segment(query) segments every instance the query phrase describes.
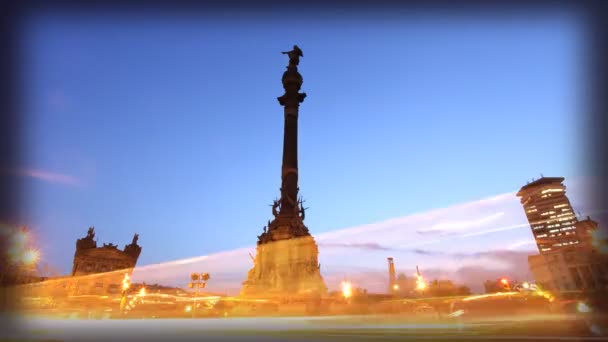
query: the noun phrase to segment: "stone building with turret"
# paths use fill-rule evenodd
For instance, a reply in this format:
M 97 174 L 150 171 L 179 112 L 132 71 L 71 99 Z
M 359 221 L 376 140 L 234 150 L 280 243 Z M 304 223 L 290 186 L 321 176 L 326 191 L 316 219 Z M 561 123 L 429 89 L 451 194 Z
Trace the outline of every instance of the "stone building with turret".
M 98 247 L 95 238 L 95 234 L 94 227 L 90 227 L 86 237 L 77 240 L 76 247 L 71 275 L 76 276 L 116 271 L 126 269 L 133 269 L 136 264 L 142 248 L 137 243 L 139 234 L 135 234 L 131 243 L 125 246 L 123 250 L 118 249 L 118 246 L 111 243 Z
M 139 236 L 135 234 L 131 243 L 127 245 L 121 251 L 116 245 L 109 243 L 98 247 L 94 228 L 90 227 L 86 236 L 77 240 L 71 275 L 48 278 L 42 281 L 22 286 L 17 290 L 21 292 L 20 297 L 51 297 L 54 301 L 66 303 L 71 296 L 91 295 L 106 296 L 120 296 L 122 289 L 122 284 L 126 274 L 131 276 L 143 247 L 137 244 Z

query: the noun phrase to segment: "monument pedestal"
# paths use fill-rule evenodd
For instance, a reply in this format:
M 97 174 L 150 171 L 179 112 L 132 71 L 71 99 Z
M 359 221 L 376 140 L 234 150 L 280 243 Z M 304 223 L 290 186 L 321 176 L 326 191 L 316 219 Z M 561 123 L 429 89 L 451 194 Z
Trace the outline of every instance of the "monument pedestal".
M 320 272 L 320 265 L 318 261 L 318 247 L 313 237 L 307 233 L 300 236 L 294 236 L 294 227 L 286 226 L 271 227 L 271 229 L 260 236 L 253 268 L 249 271 L 247 280 L 243 284 L 241 295 L 258 297 L 280 297 L 284 298 L 295 297 L 313 297 L 325 294 L 327 290 Z M 306 229 L 301 222 L 302 228 Z

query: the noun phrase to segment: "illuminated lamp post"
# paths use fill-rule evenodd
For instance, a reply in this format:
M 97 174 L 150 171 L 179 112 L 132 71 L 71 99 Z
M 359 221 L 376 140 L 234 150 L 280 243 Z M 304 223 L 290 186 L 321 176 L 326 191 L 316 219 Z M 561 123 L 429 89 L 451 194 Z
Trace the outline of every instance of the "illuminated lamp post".
M 144 299 L 146 294 L 145 283 L 144 283 L 139 292 L 138 295 L 140 297 L 140 301 L 142 305 L 144 303 Z
M 122 292 L 120 306 L 120 310 L 122 314 L 126 313 L 125 310 L 126 306 L 127 294 L 127 290 L 129 289 L 130 285 L 130 277 L 128 273 L 125 273 L 122 283 Z
M 193 308 L 191 309 L 192 313 L 192 317 L 194 317 L 195 312 L 197 303 L 197 299 L 200 289 L 201 288 L 205 288 L 206 286 L 206 282 L 210 279 L 210 275 L 207 273 L 192 273 L 190 277 L 191 277 L 191 282 L 188 284 L 189 288 L 196 288 L 196 289 Z

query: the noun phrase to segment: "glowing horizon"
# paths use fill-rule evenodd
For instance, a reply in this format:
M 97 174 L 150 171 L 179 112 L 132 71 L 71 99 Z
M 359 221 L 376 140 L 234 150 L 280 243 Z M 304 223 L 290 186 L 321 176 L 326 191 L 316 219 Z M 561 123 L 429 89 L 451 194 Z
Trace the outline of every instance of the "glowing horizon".
M 513 279 L 530 280 L 526 259 L 527 255 L 537 253 L 532 234 L 518 199 L 512 192 L 480 200 L 359 226 L 313 235 L 319 246 L 321 270 L 329 289 L 338 290 L 344 277 L 351 279 L 354 287 L 367 287 L 372 291 L 384 291 L 388 283 L 386 271 L 386 256 L 394 257 L 398 273 L 411 274 L 416 265 L 420 265 L 427 279 L 450 279 L 476 289 L 481 285 L 481 277 L 493 272 L 497 274 L 509 273 Z M 248 253 L 255 254 L 255 246 L 247 246 L 217 253 L 137 266 L 133 272 L 133 281 L 186 288 L 189 272 L 209 272 L 211 276 L 207 291 L 233 293 L 239 290 L 252 263 Z M 474 250 L 464 251 L 453 247 L 454 242 L 487 236 L 498 237 L 491 240 L 501 243 Z M 441 231 L 434 229 L 433 235 L 425 230 L 418 229 L 421 225 L 443 227 Z M 517 236 L 511 236 L 511 242 L 500 238 L 513 231 L 519 232 Z M 353 257 L 364 255 L 365 259 L 352 264 Z M 482 274 L 468 275 L 465 271 L 469 272 L 480 269 Z M 585 213 L 598 212 L 593 208 L 589 208 Z M 450 225 L 448 219 L 452 219 L 458 224 Z M 465 230 L 467 220 L 473 224 Z M 446 241 L 453 245 L 446 247 Z

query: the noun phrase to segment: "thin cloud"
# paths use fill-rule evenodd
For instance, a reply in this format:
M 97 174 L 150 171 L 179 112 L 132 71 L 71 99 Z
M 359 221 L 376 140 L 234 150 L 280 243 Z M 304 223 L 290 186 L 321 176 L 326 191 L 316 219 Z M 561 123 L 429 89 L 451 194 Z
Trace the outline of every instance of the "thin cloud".
M 505 215 L 504 210 L 502 215 L 498 215 L 495 209 L 507 207 L 509 209 L 516 206 L 519 211 L 523 211 L 519 205 L 517 198 L 513 192 L 509 192 L 488 198 L 464 203 L 444 208 L 440 208 L 406 216 L 386 220 L 381 222 L 357 226 L 325 233 L 318 238 L 340 241 L 343 237 L 351 239 L 355 236 L 372 234 L 380 234 L 397 230 L 407 230 L 411 232 L 415 232 L 420 230 L 424 231 L 425 227 L 431 227 L 443 222 L 446 224 L 451 221 L 463 221 L 462 217 L 462 213 L 467 213 L 471 216 L 482 215 L 490 215 L 494 218 L 499 219 L 499 216 L 510 216 L 509 214 Z
M 393 248 L 386 246 L 381 245 L 377 243 L 339 243 L 323 242 L 318 243 L 319 247 L 325 247 L 348 248 L 353 248 L 365 250 L 379 250 L 384 251 L 393 250 Z
M 497 258 L 501 258 L 505 257 L 509 258 L 514 255 L 518 255 L 522 252 L 506 249 L 508 250 L 493 250 L 477 252 L 472 253 L 454 252 L 453 253 L 440 251 L 434 251 L 419 249 L 415 249 L 411 251 L 416 254 L 431 256 L 438 256 L 454 258 L 479 258 L 486 257 Z M 529 252 L 525 251 L 526 255 Z
M 36 179 L 56 184 L 61 184 L 78 187 L 82 186 L 82 182 L 77 178 L 70 175 L 53 172 L 37 169 L 18 169 L 10 173 L 16 174 L 21 177 L 27 177 Z

